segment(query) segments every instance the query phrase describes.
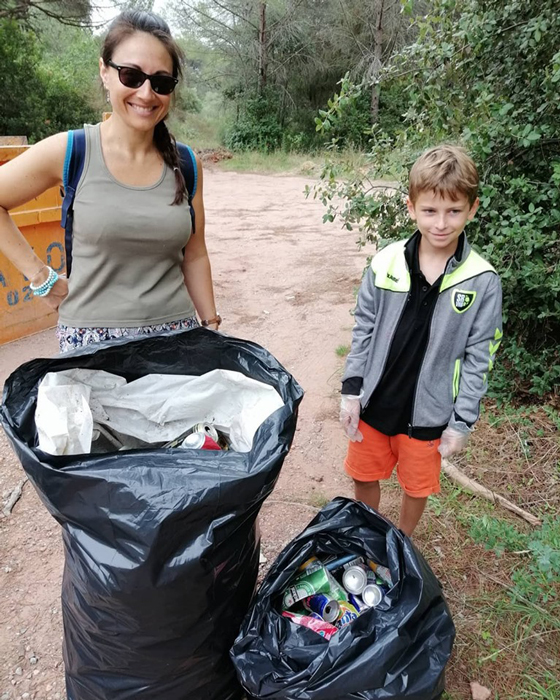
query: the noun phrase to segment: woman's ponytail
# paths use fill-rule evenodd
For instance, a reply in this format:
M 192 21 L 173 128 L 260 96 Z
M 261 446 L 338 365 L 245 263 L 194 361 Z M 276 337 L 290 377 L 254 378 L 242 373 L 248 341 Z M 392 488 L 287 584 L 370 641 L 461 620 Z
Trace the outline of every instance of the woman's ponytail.
M 175 138 L 168 130 L 164 120 L 162 120 L 155 126 L 154 137 L 154 143 L 165 162 L 173 171 L 175 176 L 175 197 L 172 203 L 174 205 L 182 204 L 189 195 L 180 165 L 180 160 Z

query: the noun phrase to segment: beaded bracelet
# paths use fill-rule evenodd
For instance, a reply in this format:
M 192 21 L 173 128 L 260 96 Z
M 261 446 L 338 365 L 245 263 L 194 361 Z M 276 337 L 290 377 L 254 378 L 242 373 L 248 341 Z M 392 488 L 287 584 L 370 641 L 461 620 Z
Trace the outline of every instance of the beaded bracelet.
M 40 286 L 36 286 L 30 283 L 30 288 L 35 296 L 43 297 L 49 294 L 52 288 L 56 282 L 59 278 L 58 274 L 50 267 L 48 267 L 49 273 L 47 279 Z

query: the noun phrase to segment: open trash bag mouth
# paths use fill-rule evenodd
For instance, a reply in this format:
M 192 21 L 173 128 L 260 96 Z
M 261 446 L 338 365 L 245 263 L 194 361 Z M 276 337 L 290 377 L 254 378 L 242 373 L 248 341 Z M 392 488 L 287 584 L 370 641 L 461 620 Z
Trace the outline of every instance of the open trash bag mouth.
M 259 536 L 255 524 L 261 505 L 273 489 L 295 433 L 298 407 L 303 395 L 301 387 L 271 354 L 255 343 L 200 328 L 191 330 L 92 346 L 56 358 L 32 360 L 19 368 L 5 382 L 0 418 L 25 471 L 45 506 L 62 526 L 65 560 L 61 599 L 64 628 L 63 652 L 68 700 L 163 700 L 241 700 L 243 693 L 228 655 L 254 592 L 259 567 Z M 189 386 L 211 380 L 222 387 L 202 408 L 196 419 L 220 418 L 218 397 L 228 394 L 258 391 L 274 400 L 265 407 L 257 402 L 260 421 L 250 422 L 245 452 L 174 448 L 136 449 L 96 454 L 51 455 L 39 448 L 36 405 L 41 383 L 49 373 L 62 380 L 83 370 L 117 376 L 124 389 L 152 375 L 172 392 L 160 391 L 150 410 L 163 425 L 175 419 L 176 399 L 183 397 L 177 383 L 186 379 Z M 240 404 L 230 401 L 229 414 L 235 412 L 230 429 L 252 405 L 248 399 Z M 134 422 L 147 419 L 140 410 Z M 129 408 L 137 399 L 127 397 Z
M 453 646 L 455 629 L 439 583 L 426 561 L 409 540 L 387 520 L 360 502 L 340 497 L 328 504 L 280 554 L 268 572 L 254 600 L 231 651 L 231 656 L 242 684 L 251 698 L 260 699 L 350 700 L 356 698 L 367 700 L 436 700 L 444 689 L 444 670 Z M 282 615 L 283 595 L 301 566 L 311 558 L 343 557 L 350 554 L 376 562 L 390 570 L 391 582 L 381 602 L 342 627 L 329 638 Z
M 66 455 L 127 449 L 160 448 L 197 424 L 208 424 L 227 435 L 229 446 L 234 452 L 250 452 L 255 432 L 270 415 L 285 404 L 273 387 L 231 370 L 216 369 L 199 376 L 150 374 L 127 383 L 124 377 L 103 371 L 78 368 L 47 373 L 39 384 L 36 413 L 39 449 L 51 455 Z
M 275 362 L 270 366 L 257 356 L 262 349 L 257 344 L 200 329 L 92 345 L 56 358 L 33 360 L 23 365 L 10 376 L 4 386 L 2 417 L 6 430 L 44 461 L 59 468 L 75 463 L 77 455 L 87 455 L 92 460 L 101 460 L 121 447 L 108 445 L 96 450 L 98 434 L 108 428 L 117 435 L 127 437 L 125 449 L 146 450 L 163 450 L 165 444 L 198 423 L 213 424 L 226 435 L 231 443 L 231 451 L 220 455 L 221 459 L 235 460 L 233 454 L 249 454 L 262 428 L 276 411 L 290 410 L 290 386 L 284 378 L 285 370 Z M 173 336 L 180 336 L 181 358 L 173 349 Z M 246 357 L 248 347 L 255 350 L 254 362 L 250 351 Z M 202 460 L 207 459 L 206 450 L 200 450 Z

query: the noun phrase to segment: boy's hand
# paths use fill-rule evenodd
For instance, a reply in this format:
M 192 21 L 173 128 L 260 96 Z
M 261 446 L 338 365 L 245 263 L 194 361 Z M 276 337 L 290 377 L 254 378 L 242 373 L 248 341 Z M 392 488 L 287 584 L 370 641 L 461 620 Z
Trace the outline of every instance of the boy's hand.
M 353 442 L 361 442 L 363 439 L 362 433 L 358 430 L 358 426 L 360 418 L 361 406 L 359 396 L 343 394 L 341 397 L 341 404 L 339 420 L 348 438 Z
M 468 442 L 470 433 L 463 433 L 449 427 L 447 427 L 443 432 L 441 436 L 441 442 L 438 449 L 439 452 L 443 458 L 447 458 L 452 455 L 462 451 L 466 446 Z

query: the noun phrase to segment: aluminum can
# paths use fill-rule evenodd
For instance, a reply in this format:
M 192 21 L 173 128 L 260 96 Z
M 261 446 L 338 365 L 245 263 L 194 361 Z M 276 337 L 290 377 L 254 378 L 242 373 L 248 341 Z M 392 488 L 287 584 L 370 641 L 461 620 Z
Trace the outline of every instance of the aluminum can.
M 362 590 L 362 599 L 365 605 L 370 608 L 376 607 L 382 600 L 384 596 L 384 592 L 381 587 L 375 584 L 369 584 Z
M 322 616 L 317 613 L 310 611 L 305 610 L 308 617 L 319 620 L 324 621 L 322 617 Z
M 348 595 L 346 591 L 329 571 L 325 569 L 327 577 L 329 581 L 330 585 L 330 597 L 340 602 L 348 602 Z
M 318 594 L 305 598 L 302 602 L 302 604 L 305 609 L 318 614 L 325 622 L 333 623 L 337 620 L 340 614 L 340 606 L 337 600 L 331 598 L 327 595 L 323 594 Z
M 298 571 L 308 574 L 312 573 L 323 568 L 323 565 L 316 556 L 312 556 L 303 563 L 298 569 Z
M 364 603 L 361 597 L 353 595 L 354 594 L 349 594 L 348 598 L 351 605 L 357 610 L 358 614 L 360 614 L 369 608 Z
M 218 443 L 219 437 L 218 432 L 213 425 L 206 423 L 201 422 L 191 427 L 191 433 L 198 433 L 205 434 L 212 438 L 214 442 Z
M 360 595 L 367 584 L 367 574 L 365 569 L 359 565 L 346 565 L 342 578 L 342 583 L 345 590 L 355 595 Z
M 337 557 L 333 559 L 326 562 L 325 567 L 330 571 L 334 571 L 341 568 L 346 564 L 350 562 L 357 561 L 362 562 L 361 558 L 356 558 L 356 554 L 350 554 L 341 557 Z
M 367 583 L 376 585 L 386 589 L 389 587 L 386 581 L 381 578 L 372 570 L 367 570 Z
M 219 450 L 221 449 L 217 443 L 208 435 L 201 433 L 192 433 L 188 435 L 178 447 L 185 449 L 192 449 Z
M 367 563 L 371 570 L 375 572 L 377 576 L 383 580 L 387 585 L 392 586 L 392 579 L 390 570 L 386 567 L 382 565 L 376 563 L 369 559 Z
M 318 558 L 315 556 L 311 556 L 306 560 L 298 567 L 298 571 L 304 571 L 307 567 L 313 563 L 318 561 Z
M 349 603 L 340 603 L 340 613 L 339 618 L 335 621 L 335 626 L 340 629 L 354 620 L 357 619 L 359 614 L 355 607 Z
M 292 584 L 285 589 L 282 595 L 282 609 L 291 608 L 294 604 L 318 593 L 330 593 L 330 582 L 326 571 L 323 567 L 310 573 L 305 572 L 294 580 Z
M 338 632 L 338 628 L 335 626 L 320 619 L 319 620 L 314 617 L 299 614 L 288 611 L 284 611 L 281 615 L 289 619 L 294 623 L 309 628 L 321 636 L 328 640 L 335 634 Z

